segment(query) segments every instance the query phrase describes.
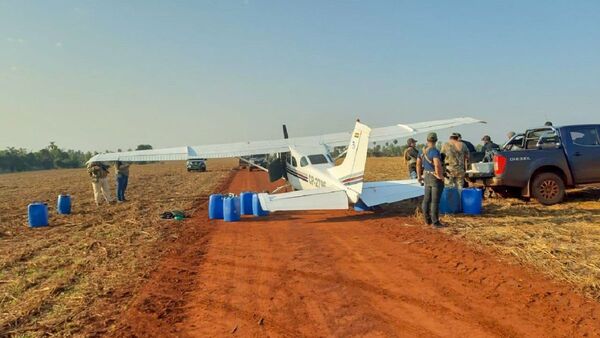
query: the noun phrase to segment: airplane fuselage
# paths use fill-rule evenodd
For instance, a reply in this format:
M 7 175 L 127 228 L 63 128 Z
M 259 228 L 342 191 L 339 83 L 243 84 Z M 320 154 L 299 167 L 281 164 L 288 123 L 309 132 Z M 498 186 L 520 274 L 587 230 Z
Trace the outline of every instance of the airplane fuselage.
M 359 192 L 354 193 L 351 188 L 351 183 L 341 181 L 333 175 L 331 170 L 335 167 L 335 163 L 329 154 L 326 148 L 312 147 L 308 148 L 304 147 L 290 147 L 290 152 L 287 157 L 286 166 L 286 174 L 287 180 L 294 190 L 309 190 L 329 187 L 347 191 L 350 201 L 356 202 Z M 362 176 L 360 180 L 362 183 Z

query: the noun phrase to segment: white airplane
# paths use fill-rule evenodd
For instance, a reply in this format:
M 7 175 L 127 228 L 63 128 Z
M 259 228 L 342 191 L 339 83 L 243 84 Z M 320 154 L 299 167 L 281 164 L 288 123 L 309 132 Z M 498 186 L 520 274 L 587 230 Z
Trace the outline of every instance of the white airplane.
M 364 208 L 405 200 L 423 195 L 423 189 L 416 180 L 363 182 L 364 173 L 369 143 L 393 140 L 467 124 L 485 122 L 464 116 L 459 118 L 377 128 L 372 129 L 357 120 L 353 133 L 337 133 L 308 137 L 288 138 L 285 126 L 283 139 L 273 140 L 172 148 L 99 154 L 91 158 L 88 162 L 112 162 L 116 161 L 133 162 L 184 160 L 199 158 L 225 158 L 277 153 L 278 157 L 262 170 L 268 170 L 271 182 L 284 178 L 295 191 L 269 194 L 263 192 L 258 195 L 262 209 L 267 211 L 348 209 L 350 203 L 358 204 Z M 330 155 L 334 147 L 347 146 L 344 160 L 339 166 Z

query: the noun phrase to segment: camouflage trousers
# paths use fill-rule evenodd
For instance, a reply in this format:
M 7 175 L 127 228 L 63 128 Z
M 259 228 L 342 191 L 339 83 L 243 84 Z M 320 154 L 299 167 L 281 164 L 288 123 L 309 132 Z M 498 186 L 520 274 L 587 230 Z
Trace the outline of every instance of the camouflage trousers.
M 448 187 L 454 187 L 460 192 L 461 192 L 464 186 L 465 179 L 465 175 L 463 174 L 457 174 L 459 175 L 454 175 L 446 177 L 445 178 L 445 186 Z

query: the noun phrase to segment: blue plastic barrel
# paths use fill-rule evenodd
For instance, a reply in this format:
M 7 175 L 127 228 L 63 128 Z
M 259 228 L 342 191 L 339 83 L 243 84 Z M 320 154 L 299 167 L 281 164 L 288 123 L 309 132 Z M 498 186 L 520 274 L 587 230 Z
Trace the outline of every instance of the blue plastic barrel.
M 223 200 L 223 217 L 224 221 L 229 222 L 234 222 L 240 220 L 240 197 L 225 197 Z
M 240 214 L 243 215 L 253 215 L 252 198 L 254 194 L 255 193 L 249 192 L 242 192 L 239 197 L 240 197 L 240 209 L 241 207 Z
M 441 199 L 440 201 L 439 212 L 443 214 L 453 214 L 461 212 L 461 203 L 460 196 L 458 190 L 454 187 L 445 187 L 442 193 Z
M 481 214 L 482 210 L 482 190 L 475 188 L 466 188 L 468 189 L 463 189 L 462 194 L 462 207 L 464 214 L 477 215 Z
M 252 214 L 255 216 L 265 216 L 269 214 L 269 212 L 264 210 L 263 209 L 260 203 L 260 201 L 258 197 L 258 194 L 253 194 L 252 197 Z
M 212 219 L 223 219 L 223 196 L 220 194 L 212 194 L 209 198 L 209 218 Z
M 370 211 L 372 209 L 366 205 L 362 200 L 358 200 L 357 203 L 354 204 L 354 210 L 358 212 Z
M 47 204 L 40 202 L 35 202 L 28 205 L 28 219 L 30 227 L 41 227 L 49 225 L 48 218 L 48 208 Z
M 62 194 L 58 196 L 57 205 L 57 212 L 60 214 L 70 214 L 71 212 L 71 199 L 70 195 L 62 195 Z

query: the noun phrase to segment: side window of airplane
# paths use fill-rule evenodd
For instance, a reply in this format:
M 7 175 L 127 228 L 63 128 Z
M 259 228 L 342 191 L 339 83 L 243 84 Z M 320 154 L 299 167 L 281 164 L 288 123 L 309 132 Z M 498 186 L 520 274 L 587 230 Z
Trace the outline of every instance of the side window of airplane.
M 297 161 L 295 157 L 292 157 L 292 165 L 293 167 L 297 167 Z
M 301 168 L 302 167 L 304 167 L 308 165 L 309 164 L 307 158 L 304 156 L 303 156 L 300 161 Z
M 287 158 L 287 163 L 291 165 L 291 158 L 293 157 L 289 156 Z

